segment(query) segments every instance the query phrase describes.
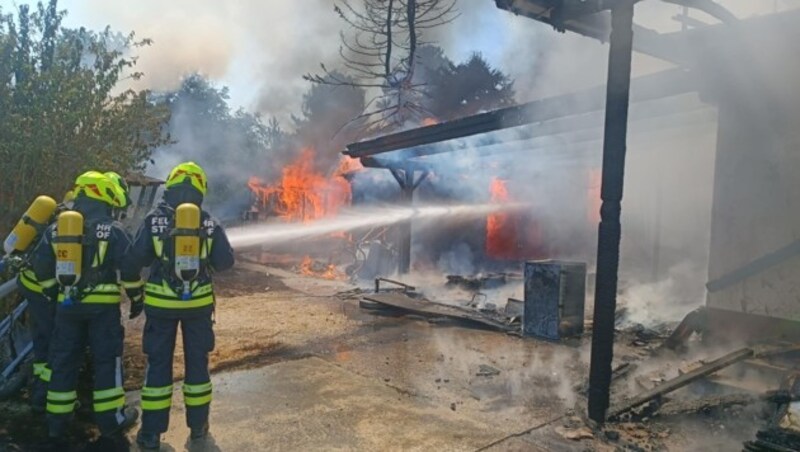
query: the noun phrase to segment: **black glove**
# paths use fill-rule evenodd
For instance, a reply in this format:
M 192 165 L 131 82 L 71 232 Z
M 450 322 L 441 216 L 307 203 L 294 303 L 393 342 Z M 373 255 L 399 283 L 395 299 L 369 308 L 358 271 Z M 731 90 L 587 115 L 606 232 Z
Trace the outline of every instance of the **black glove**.
M 130 300 L 130 312 L 129 319 L 133 319 L 139 316 L 142 312 L 144 308 L 143 293 L 142 288 L 137 288 L 133 289 L 126 289 L 126 292 Z

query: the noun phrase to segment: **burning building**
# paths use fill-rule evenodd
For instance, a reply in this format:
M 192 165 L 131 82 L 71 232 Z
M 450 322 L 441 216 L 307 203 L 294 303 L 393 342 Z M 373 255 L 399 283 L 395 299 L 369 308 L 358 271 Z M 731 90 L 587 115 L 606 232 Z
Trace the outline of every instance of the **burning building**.
M 341 208 L 351 203 L 351 188 L 344 176 L 349 172 L 354 171 L 356 167 L 347 167 L 349 159 L 342 159 L 342 164 L 333 175 L 323 175 L 314 168 L 315 151 L 309 147 L 301 150 L 296 160 L 283 169 L 280 179 L 275 184 L 268 184 L 256 177 L 251 178 L 248 185 L 254 196 L 258 210 L 268 216 L 274 216 L 288 222 L 309 222 L 336 214 Z
M 583 202 L 561 203 L 563 212 L 590 218 L 596 222 L 601 211 L 590 399 L 590 417 L 602 422 L 608 403 L 621 233 L 620 217 L 627 145 L 634 149 L 654 149 L 673 153 L 647 172 L 655 177 L 670 168 L 667 178 L 687 184 L 667 184 L 673 192 L 686 191 L 687 200 L 693 195 L 687 187 L 695 184 L 697 197 L 709 198 L 706 212 L 699 211 L 710 237 L 707 255 L 708 277 L 706 304 L 712 329 L 720 333 L 750 329 L 761 334 L 797 335 L 800 316 L 797 306 L 797 249 L 797 191 L 796 163 L 798 103 L 794 84 L 800 71 L 791 47 L 797 39 L 800 10 L 741 20 L 716 2 L 671 2 L 698 8 L 720 22 L 715 26 L 696 21 L 683 14 L 684 31 L 663 33 L 637 25 L 633 21 L 635 1 L 609 1 L 496 0 L 499 8 L 610 44 L 609 85 L 541 99 L 532 102 L 351 144 L 344 154 L 360 159 L 368 167 L 388 169 L 394 174 L 409 205 L 413 200 L 419 174 L 423 179 L 445 160 L 451 169 L 469 172 L 499 153 L 534 151 L 529 158 L 510 159 L 510 168 L 557 162 L 569 171 L 559 173 L 563 183 L 589 173 Z M 516 221 L 513 214 L 499 213 L 487 217 L 485 251 L 497 257 L 526 258 L 547 246 L 546 255 L 554 253 L 547 227 L 561 227 L 560 219 L 535 216 Z M 667 237 L 662 228 L 665 179 L 659 175 L 640 185 L 656 187 L 643 203 L 653 206 L 652 251 L 640 253 L 653 263 L 652 275 L 657 278 L 667 259 L 699 253 L 697 235 L 669 250 L 662 242 Z M 631 56 L 633 51 L 667 62 L 669 69 L 631 78 Z M 513 179 L 497 173 L 488 185 L 496 203 L 514 199 Z M 713 174 L 695 174 L 691 161 L 700 157 L 691 150 L 703 150 L 702 159 L 712 159 Z M 553 192 L 531 191 L 522 198 L 535 206 Z M 407 225 L 399 238 L 400 248 L 410 248 L 412 227 Z M 635 204 L 642 194 L 628 191 Z M 602 178 L 602 208 L 597 202 Z M 468 160 L 467 167 L 459 167 L 455 160 Z M 528 185 L 538 186 L 528 171 Z M 681 161 L 666 163 L 678 154 Z M 516 132 L 503 135 L 500 131 L 512 129 Z M 601 149 L 603 174 L 599 173 Z

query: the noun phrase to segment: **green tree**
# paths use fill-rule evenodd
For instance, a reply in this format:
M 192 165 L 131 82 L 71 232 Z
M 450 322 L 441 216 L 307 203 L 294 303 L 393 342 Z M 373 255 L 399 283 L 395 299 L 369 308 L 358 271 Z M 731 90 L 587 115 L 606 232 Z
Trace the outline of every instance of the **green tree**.
M 491 67 L 480 54 L 473 54 L 467 61 L 457 64 L 451 62 L 440 52 L 432 51 L 425 53 L 430 55 L 429 60 L 420 60 L 420 66 L 430 68 L 425 75 L 426 83 L 425 90 L 427 98 L 424 104 L 426 108 L 438 120 L 448 120 L 475 114 L 479 112 L 515 105 L 513 83 L 510 78 L 500 71 Z
M 131 55 L 137 47 L 151 44 L 148 40 L 136 41 L 133 34 L 123 35 L 106 29 L 98 33 L 84 29 L 65 29 L 60 23 L 67 12 L 58 10 L 56 0 L 52 0 L 45 5 L 39 2 L 33 12 L 28 5 L 19 5 L 16 15 L 0 13 L 0 143 L 0 230 L 9 228 L 31 200 L 39 194 L 47 194 L 60 199 L 79 173 L 90 169 L 113 170 L 123 173 L 142 168 L 152 149 L 169 141 L 162 125 L 168 120 L 169 111 L 151 102 L 147 91 L 137 91 L 123 87 L 126 79 L 138 79 L 143 75 L 135 71 L 136 57 Z
M 271 122 L 269 126 L 264 124 L 259 116 L 241 110 L 231 111 L 229 104 L 229 93 L 226 87 L 217 88 L 201 75 L 195 74 L 185 78 L 177 91 L 158 95 L 157 102 L 172 111 L 168 129 L 172 142 L 158 149 L 153 156 L 156 165 L 151 172 L 160 177 L 165 177 L 170 168 L 181 161 L 192 160 L 206 168 L 209 180 L 209 192 L 203 205 L 215 214 L 223 218 L 235 218 L 249 206 L 250 194 L 247 183 L 251 176 L 262 176 L 275 173 L 272 165 L 271 146 L 276 145 L 282 140 L 282 132 L 277 122 Z

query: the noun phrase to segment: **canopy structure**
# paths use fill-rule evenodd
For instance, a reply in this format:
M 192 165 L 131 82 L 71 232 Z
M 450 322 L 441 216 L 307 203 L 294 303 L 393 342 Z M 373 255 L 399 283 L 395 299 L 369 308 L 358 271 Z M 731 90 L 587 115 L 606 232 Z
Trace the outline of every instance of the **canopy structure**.
M 504 152 L 529 152 L 528 158 L 535 158 L 536 152 L 571 152 L 577 149 L 596 150 L 602 141 L 602 204 L 598 238 L 597 268 L 589 395 L 589 415 L 594 421 L 605 422 L 609 401 L 621 229 L 620 217 L 629 117 L 631 121 L 654 121 L 652 131 L 675 124 L 717 122 L 716 107 L 722 116 L 736 116 L 736 121 L 718 125 L 717 170 L 719 175 L 721 147 L 729 160 L 738 152 L 757 135 L 770 140 L 768 132 L 791 122 L 790 105 L 782 93 L 765 89 L 774 84 L 786 85 L 785 74 L 800 74 L 798 58 L 760 58 L 779 43 L 759 38 L 781 29 L 797 34 L 800 9 L 740 20 L 713 0 L 667 0 L 663 1 L 701 10 L 721 22 L 712 26 L 683 15 L 674 17 L 685 26 L 681 32 L 661 33 L 634 24 L 634 7 L 638 0 L 494 0 L 498 8 L 551 25 L 559 32 L 569 31 L 610 43 L 607 85 L 483 113 L 438 124 L 403 131 L 348 145 L 343 154 L 360 159 L 366 167 L 391 169 L 404 191 L 403 201 L 411 204 L 414 190 L 440 159 L 453 159 L 454 153 L 467 151 L 485 157 Z M 631 80 L 631 60 L 634 50 L 667 61 L 677 68 Z M 401 271 L 408 271 L 410 256 L 410 223 L 401 227 Z M 715 213 L 725 190 L 718 176 L 715 180 Z M 541 138 L 559 136 L 566 145 L 554 148 Z M 502 130 L 515 130 L 514 140 L 495 136 Z M 694 102 L 678 100 L 683 94 L 699 92 Z M 755 124 L 743 140 L 742 121 Z M 752 47 L 750 57 L 757 62 L 741 58 L 748 42 Z M 775 62 L 790 66 L 791 70 L 775 70 Z M 674 121 L 678 115 L 693 117 L 691 121 Z M 785 38 L 781 49 L 797 39 Z M 714 232 L 716 219 L 712 218 L 712 243 Z

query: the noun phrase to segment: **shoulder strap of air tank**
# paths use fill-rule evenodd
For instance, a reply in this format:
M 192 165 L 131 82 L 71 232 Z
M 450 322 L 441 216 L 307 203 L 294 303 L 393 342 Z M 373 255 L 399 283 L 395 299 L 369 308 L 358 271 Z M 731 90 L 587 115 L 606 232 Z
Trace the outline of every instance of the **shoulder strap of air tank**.
M 201 265 L 207 270 L 211 268 L 206 264 L 210 255 L 213 244 L 213 237 L 208 234 L 208 228 L 205 227 L 205 221 L 209 220 L 213 221 L 209 215 L 204 210 L 201 219 L 201 224 L 199 233 L 200 237 L 200 253 Z

